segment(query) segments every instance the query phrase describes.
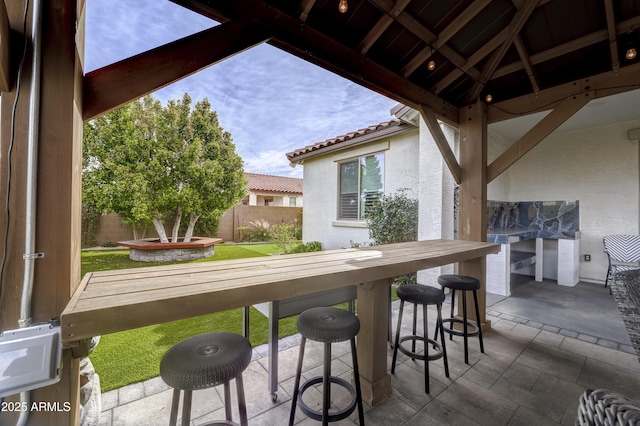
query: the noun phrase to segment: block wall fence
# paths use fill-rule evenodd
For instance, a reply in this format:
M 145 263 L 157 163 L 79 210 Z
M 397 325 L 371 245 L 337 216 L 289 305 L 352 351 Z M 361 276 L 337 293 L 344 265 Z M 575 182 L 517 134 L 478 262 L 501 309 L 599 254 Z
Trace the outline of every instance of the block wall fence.
M 239 240 L 239 234 L 238 227 L 244 226 L 248 226 L 250 222 L 257 220 L 265 220 L 273 224 L 285 222 L 290 223 L 296 220 L 302 222 L 302 207 L 259 206 L 237 205 L 227 211 L 224 216 L 220 218 L 217 237 L 221 238 L 225 241 L 231 242 Z M 102 217 L 101 222 L 95 237 L 97 245 L 100 246 L 106 243 L 134 239 L 132 227 L 123 224 L 119 215 L 111 213 Z M 154 228 L 148 228 L 144 237 L 155 237 L 156 233 Z

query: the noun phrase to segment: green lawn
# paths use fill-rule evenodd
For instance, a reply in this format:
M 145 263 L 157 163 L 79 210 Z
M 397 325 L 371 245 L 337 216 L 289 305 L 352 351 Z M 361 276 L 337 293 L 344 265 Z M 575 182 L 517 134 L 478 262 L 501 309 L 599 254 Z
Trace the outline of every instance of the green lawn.
M 241 309 L 226 311 L 102 336 L 99 344 L 90 357 L 96 371 L 100 376 L 102 392 L 107 391 L 159 375 L 159 363 L 165 352 L 174 344 L 191 336 L 207 332 L 222 331 L 241 333 Z M 93 271 L 121 269 L 150 266 L 154 264 L 133 261 L 128 258 L 128 248 L 127 249 L 105 250 L 83 251 L 81 255 L 83 275 Z M 280 251 L 274 244 L 249 244 L 245 245 L 216 245 L 215 255 L 210 258 L 196 261 L 205 261 L 265 256 Z M 268 323 L 266 318 L 252 307 L 250 314 L 251 328 L 250 340 L 253 346 L 262 344 L 267 342 Z M 296 316 L 279 321 L 280 338 L 296 333 Z

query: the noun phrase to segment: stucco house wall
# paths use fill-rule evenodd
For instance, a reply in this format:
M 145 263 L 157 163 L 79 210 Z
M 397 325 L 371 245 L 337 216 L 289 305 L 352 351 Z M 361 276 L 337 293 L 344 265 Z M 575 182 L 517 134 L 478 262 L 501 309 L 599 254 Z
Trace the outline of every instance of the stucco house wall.
M 607 258 L 603 251 L 602 238 L 606 235 L 619 233 L 640 234 L 640 141 L 628 139 L 628 130 L 640 128 L 640 119 L 630 122 L 550 135 L 487 186 L 488 200 L 523 201 L 542 200 L 547 201 L 580 200 L 580 280 L 603 283 L 607 268 Z M 369 241 L 367 228 L 364 223 L 345 223 L 336 220 L 338 174 L 337 161 L 385 150 L 385 192 L 389 193 L 401 187 L 413 188 L 411 194 L 418 198 L 420 203 L 419 239 L 454 238 L 453 203 L 454 182 L 427 127 L 417 114 L 406 114 L 401 118 L 412 121 L 418 128 L 392 138 L 382 139 L 334 153 L 307 159 L 304 163 L 304 190 L 307 200 L 303 230 L 304 241 L 319 240 L 326 249 L 349 247 L 350 241 L 364 243 Z M 488 163 L 498 157 L 512 142 L 489 130 Z M 420 273 L 422 283 L 433 284 L 438 274 L 452 272 L 452 266 Z M 458 153 L 458 135 L 455 129 L 442 125 L 443 131 L 454 152 Z M 584 261 L 584 254 L 591 254 L 591 262 Z
M 509 201 L 544 200 L 580 200 L 580 248 L 580 279 L 584 281 L 604 282 L 607 266 L 607 258 L 603 251 L 602 237 L 611 234 L 639 234 L 640 177 L 639 172 L 639 142 L 628 140 L 628 130 L 640 127 L 640 119 L 630 122 L 558 134 L 552 134 L 507 170 L 502 177 L 502 185 L 490 185 L 490 198 Z M 584 254 L 591 254 L 591 262 L 584 262 Z M 491 144 L 496 135 L 492 135 Z
M 402 188 L 413 188 L 407 195 L 418 198 L 418 158 L 415 154 L 418 149 L 418 130 L 416 129 L 395 136 L 384 138 L 346 150 L 339 151 L 318 157 L 309 159 L 304 162 L 304 189 L 305 203 L 303 225 L 303 241 L 321 241 L 324 249 L 348 248 L 352 243 L 366 244 L 370 242 L 368 231 L 364 222 L 355 221 L 337 220 L 338 202 L 337 190 L 338 186 L 338 162 L 368 154 L 384 152 L 384 191 L 388 194 Z

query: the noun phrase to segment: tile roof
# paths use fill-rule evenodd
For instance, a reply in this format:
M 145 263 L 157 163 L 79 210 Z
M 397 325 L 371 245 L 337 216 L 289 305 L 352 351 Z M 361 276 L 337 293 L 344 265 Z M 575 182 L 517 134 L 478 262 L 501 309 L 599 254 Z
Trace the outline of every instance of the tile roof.
M 245 173 L 244 175 L 248 182 L 246 186 L 247 190 L 252 191 L 265 191 L 272 192 L 293 193 L 302 194 L 303 190 L 303 179 L 261 174 L 249 173 Z
M 391 119 L 393 120 L 383 122 L 342 135 L 306 146 L 288 153 L 286 155 L 290 162 L 297 162 L 316 155 L 320 155 L 326 152 L 341 149 L 361 143 L 369 142 L 383 136 L 403 132 L 403 131 L 416 128 L 415 126 L 398 119 Z

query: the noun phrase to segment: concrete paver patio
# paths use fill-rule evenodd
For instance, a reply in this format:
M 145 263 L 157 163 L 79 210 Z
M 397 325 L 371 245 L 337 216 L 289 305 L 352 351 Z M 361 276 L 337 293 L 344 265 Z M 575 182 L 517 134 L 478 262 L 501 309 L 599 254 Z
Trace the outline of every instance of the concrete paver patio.
M 445 377 L 442 360 L 430 362 L 431 394 L 424 393 L 423 363 L 414 361 L 399 353 L 397 367 L 392 379 L 393 395 L 374 407 L 365 406 L 365 421 L 369 425 L 569 425 L 575 422 L 579 397 L 585 389 L 608 388 L 640 402 L 640 362 L 629 342 L 622 338 L 608 339 L 590 332 L 589 323 L 577 330 L 564 329 L 562 324 L 550 324 L 541 319 L 519 316 L 499 303 L 489 301 L 487 317 L 491 322 L 491 330 L 484 334 L 485 354 L 480 353 L 477 339 L 470 339 L 470 365 L 465 365 L 461 337 L 446 341 L 451 377 Z M 244 374 L 245 387 L 250 425 L 285 425 L 288 421 L 299 340 L 297 335 L 280 340 L 278 401 L 273 402 L 267 389 L 267 349 L 265 345 L 254 348 L 253 360 Z M 168 425 L 172 390 L 157 377 L 102 394 L 101 425 Z M 196 425 L 224 418 L 221 388 L 193 392 L 192 424 Z M 334 345 L 332 372 L 346 379 L 351 378 L 350 346 L 346 343 Z M 322 353 L 320 345 L 308 341 L 304 366 L 303 379 L 321 374 Z M 580 283 L 592 299 L 595 290 L 607 305 L 608 289 Z M 318 423 L 307 418 L 298 410 L 295 424 L 309 425 Z M 357 411 L 337 425 L 358 425 Z M 304 395 L 308 403 L 321 405 L 320 393 Z M 411 315 L 404 315 L 403 327 L 408 333 Z M 430 308 L 429 315 L 431 334 L 436 310 Z M 337 391 L 333 398 L 339 404 L 342 396 Z M 398 303 L 394 302 L 394 321 L 397 317 Z M 392 351 L 388 350 L 388 365 L 390 369 Z M 607 309 L 616 308 L 614 301 Z M 528 303 L 540 303 L 533 298 Z M 572 309 L 581 309 L 577 303 Z

